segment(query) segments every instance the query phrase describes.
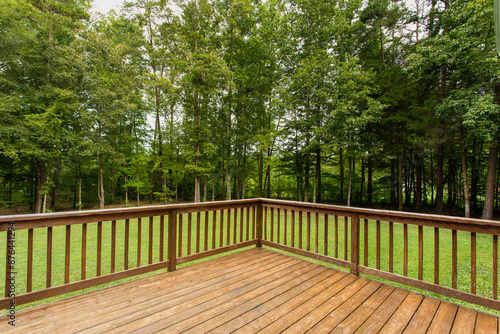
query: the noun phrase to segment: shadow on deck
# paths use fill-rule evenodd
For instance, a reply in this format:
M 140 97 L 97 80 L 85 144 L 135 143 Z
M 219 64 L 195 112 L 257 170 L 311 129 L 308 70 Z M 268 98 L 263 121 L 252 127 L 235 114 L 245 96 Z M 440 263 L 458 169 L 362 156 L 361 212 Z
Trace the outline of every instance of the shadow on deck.
M 365 278 L 265 249 L 255 248 L 182 268 L 174 272 L 163 273 L 31 308 L 17 312 L 15 328 L 2 322 L 1 330 L 5 332 L 34 333 L 127 333 L 131 332 L 144 333 L 160 332 L 171 333 L 304 333 L 403 333 L 498 333 L 498 318 L 494 316 Z

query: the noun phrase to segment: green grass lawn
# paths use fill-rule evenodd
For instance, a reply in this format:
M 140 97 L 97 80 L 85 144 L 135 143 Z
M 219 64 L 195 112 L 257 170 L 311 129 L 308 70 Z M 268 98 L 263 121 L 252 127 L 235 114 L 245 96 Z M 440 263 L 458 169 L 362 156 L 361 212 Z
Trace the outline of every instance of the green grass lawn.
M 492 236 L 477 234 L 477 294 L 491 298 L 492 276 Z M 47 229 L 41 228 L 34 231 L 33 291 L 45 288 L 47 237 Z M 52 276 L 52 286 L 64 284 L 64 272 L 66 227 L 53 227 Z M 26 293 L 26 283 L 28 240 L 28 230 L 18 230 L 16 234 L 15 245 L 16 273 L 17 271 L 16 294 Z M 470 233 L 458 232 L 458 290 L 470 292 Z M 451 231 L 442 229 L 440 233 L 440 285 L 451 287 Z M 336 245 L 339 259 L 350 258 L 350 244 L 345 254 L 344 217 L 338 217 L 338 238 L 335 244 L 335 221 L 333 216 L 329 216 L 328 255 L 335 256 Z M 71 229 L 71 249 L 70 282 L 77 281 L 81 278 L 82 225 L 74 225 Z M 226 213 L 222 222 L 220 211 L 216 212 L 215 246 L 213 242 L 213 212 L 209 213 L 206 234 L 207 243 L 206 250 L 221 246 L 220 229 L 222 224 L 223 229 L 222 246 L 228 245 L 228 222 Z M 198 218 L 197 214 L 191 214 L 191 224 L 185 213 L 182 218 L 182 256 L 187 255 L 189 247 L 192 254 L 196 252 L 197 244 Z M 434 282 L 434 228 L 424 227 L 424 256 L 423 279 L 428 282 Z M 86 274 L 88 278 L 96 276 L 97 252 L 97 223 L 88 223 L 87 228 L 87 259 Z M 409 253 L 408 258 L 408 277 L 418 278 L 418 227 L 409 225 L 408 230 Z M 317 226 L 315 214 L 310 215 L 310 250 L 314 252 L 316 248 L 316 234 L 318 239 L 318 253 L 324 254 L 324 216 L 319 214 Z M 274 209 L 273 241 L 277 241 L 279 231 L 280 242 L 283 243 L 286 235 L 287 245 L 291 245 L 292 232 L 290 209 L 287 218 L 287 231 L 284 230 L 284 210 L 279 213 Z M 102 239 L 102 275 L 111 273 L 111 222 L 103 222 Z M 403 275 L 403 225 L 394 223 L 394 273 Z M 116 221 L 116 271 L 124 270 L 125 221 Z M 137 267 L 138 223 L 137 219 L 130 219 L 129 268 Z M 381 270 L 388 271 L 389 237 L 389 224 L 381 221 Z M 369 221 L 368 236 L 368 267 L 376 268 L 376 221 Z M 233 209 L 229 224 L 229 245 L 234 241 L 234 231 L 236 226 L 236 242 L 241 240 L 240 230 L 243 225 L 243 241 L 247 236 L 246 211 L 242 225 L 240 210 L 235 224 Z M 149 218 L 143 218 L 141 226 L 141 265 L 148 265 L 149 241 Z M 155 217 L 153 223 L 153 263 L 158 262 L 160 257 L 160 217 Z M 74 295 L 137 278 L 133 277 L 126 279 L 17 307 L 19 309 Z M 200 251 L 205 250 L 205 213 L 200 213 L 200 237 Z M 418 290 L 411 289 L 491 313 L 499 313 L 489 309 Z M 302 250 L 307 248 L 307 217 L 304 213 L 302 221 Z M 364 225 L 363 220 L 360 225 L 360 265 L 364 263 Z M 294 230 L 295 247 L 299 246 L 299 219 L 296 211 Z M 267 220 L 267 228 L 263 234 L 271 241 L 271 213 L 268 209 Z M 164 260 L 167 260 L 167 217 L 165 217 Z M 1 232 L 0 237 L 0 249 L 5 249 L 6 232 Z M 3 296 L 6 271 L 2 269 L 0 287 Z M 6 264 L 5 251 L 0 251 L 0 263 Z M 252 216 L 251 214 L 248 235 L 252 238 Z M 187 242 L 189 233 L 191 237 L 190 248 Z M 189 224 L 191 225 L 191 233 L 187 232 Z M 351 233 L 348 229 L 347 234 L 349 239 Z M 138 277 L 154 274 L 150 273 Z

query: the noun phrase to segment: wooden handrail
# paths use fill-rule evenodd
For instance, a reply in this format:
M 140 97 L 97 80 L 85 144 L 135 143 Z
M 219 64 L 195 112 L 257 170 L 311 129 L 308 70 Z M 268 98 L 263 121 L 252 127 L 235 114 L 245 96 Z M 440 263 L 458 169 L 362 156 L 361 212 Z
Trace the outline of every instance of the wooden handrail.
M 16 296 L 16 304 L 22 304 L 159 269 L 176 270 L 177 265 L 251 245 L 272 247 L 346 268 L 354 275 L 365 274 L 385 279 L 500 310 L 500 303 L 497 299 L 498 259 L 498 236 L 500 232 L 500 223 L 496 221 L 392 211 L 258 198 L 243 200 L 165 205 L 116 209 L 26 215 L 0 216 L 0 231 L 8 231 L 12 225 L 18 231 L 27 229 L 27 273 L 17 273 L 17 279 L 24 278 L 26 289 Z M 492 296 L 477 296 L 477 238 L 481 235 L 492 235 Z M 470 291 L 459 291 L 457 231 L 470 233 Z M 34 265 L 33 257 L 37 255 L 37 245 L 33 240 L 39 230 L 46 236 L 43 253 L 49 255 L 45 260 L 46 274 L 45 288 L 37 290 L 33 283 Z M 450 230 L 452 239 L 451 282 L 450 286 L 440 284 L 446 277 L 440 277 L 440 234 L 441 230 Z M 56 236 L 55 227 L 65 226 L 64 240 L 59 242 L 65 245 L 63 281 L 59 286 L 52 274 L 57 264 L 52 262 L 51 254 L 55 254 Z M 425 236 L 423 230 L 424 226 L 433 228 L 434 247 L 432 251 L 434 257 L 432 282 L 425 282 L 423 272 Z M 418 268 L 410 268 L 409 255 L 408 225 L 418 226 Z M 81 232 L 81 259 L 74 263 L 74 244 L 70 239 Z M 402 272 L 395 271 L 395 247 L 402 244 L 403 257 Z M 388 245 L 381 244 L 381 223 L 388 226 Z M 80 279 L 71 281 L 70 267 L 81 265 Z M 369 245 L 376 248 L 374 263 L 369 267 Z M 0 301 L 0 307 L 9 306 L 8 288 L 5 295 Z M 401 241 L 394 236 L 395 227 L 403 225 Z M 131 240 L 132 232 L 142 230 L 149 233 Z M 109 243 L 103 234 L 104 227 L 112 229 Z M 110 251 L 110 264 L 103 262 L 103 254 Z M 91 237 L 95 228 L 97 235 L 96 245 L 92 244 Z M 117 224 L 124 229 L 124 236 L 117 235 Z M 385 245 L 388 252 L 386 262 L 381 250 Z M 123 253 L 124 264 L 119 268 L 118 259 Z M 123 241 L 123 250 L 118 253 L 118 244 Z M 415 277 L 409 277 L 410 271 L 417 269 Z M 95 250 L 96 258 L 89 258 L 90 252 Z M 387 263 L 388 269 L 381 268 L 381 262 Z M 159 239 L 159 249 L 152 245 Z M 9 279 L 9 271 L 6 267 L 5 278 Z M 374 241 L 369 241 L 369 235 L 374 235 Z M 141 254 L 142 245 L 148 250 Z

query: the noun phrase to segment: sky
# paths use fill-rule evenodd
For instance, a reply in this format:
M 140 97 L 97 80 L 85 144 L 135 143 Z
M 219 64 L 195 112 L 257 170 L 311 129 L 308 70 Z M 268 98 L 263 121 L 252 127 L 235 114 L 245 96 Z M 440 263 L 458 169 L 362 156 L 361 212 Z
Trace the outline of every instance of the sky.
M 118 12 L 118 8 L 122 5 L 123 1 L 124 0 L 93 0 L 93 6 L 97 11 L 102 13 L 105 14 L 110 10 L 115 8 Z

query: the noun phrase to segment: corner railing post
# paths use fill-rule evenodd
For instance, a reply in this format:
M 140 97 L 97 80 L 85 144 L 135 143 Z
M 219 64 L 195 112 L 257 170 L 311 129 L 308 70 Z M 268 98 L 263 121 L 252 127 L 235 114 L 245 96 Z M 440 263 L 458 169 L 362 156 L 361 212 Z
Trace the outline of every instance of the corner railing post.
M 177 210 L 171 210 L 169 215 L 168 226 L 168 258 L 169 262 L 168 269 L 169 272 L 176 270 L 176 251 L 177 229 L 176 227 L 177 223 Z
M 263 208 L 262 203 L 260 200 L 259 203 L 257 206 L 257 215 L 256 220 L 257 218 L 256 225 L 256 233 L 257 243 L 256 247 L 262 247 L 262 242 L 261 244 L 262 236 L 262 232 L 263 224 L 262 226 L 263 218 Z
M 354 275 L 359 276 L 358 265 L 359 265 L 360 243 L 360 232 L 359 234 L 360 224 L 358 213 L 354 213 L 351 217 L 351 265 L 350 272 Z

